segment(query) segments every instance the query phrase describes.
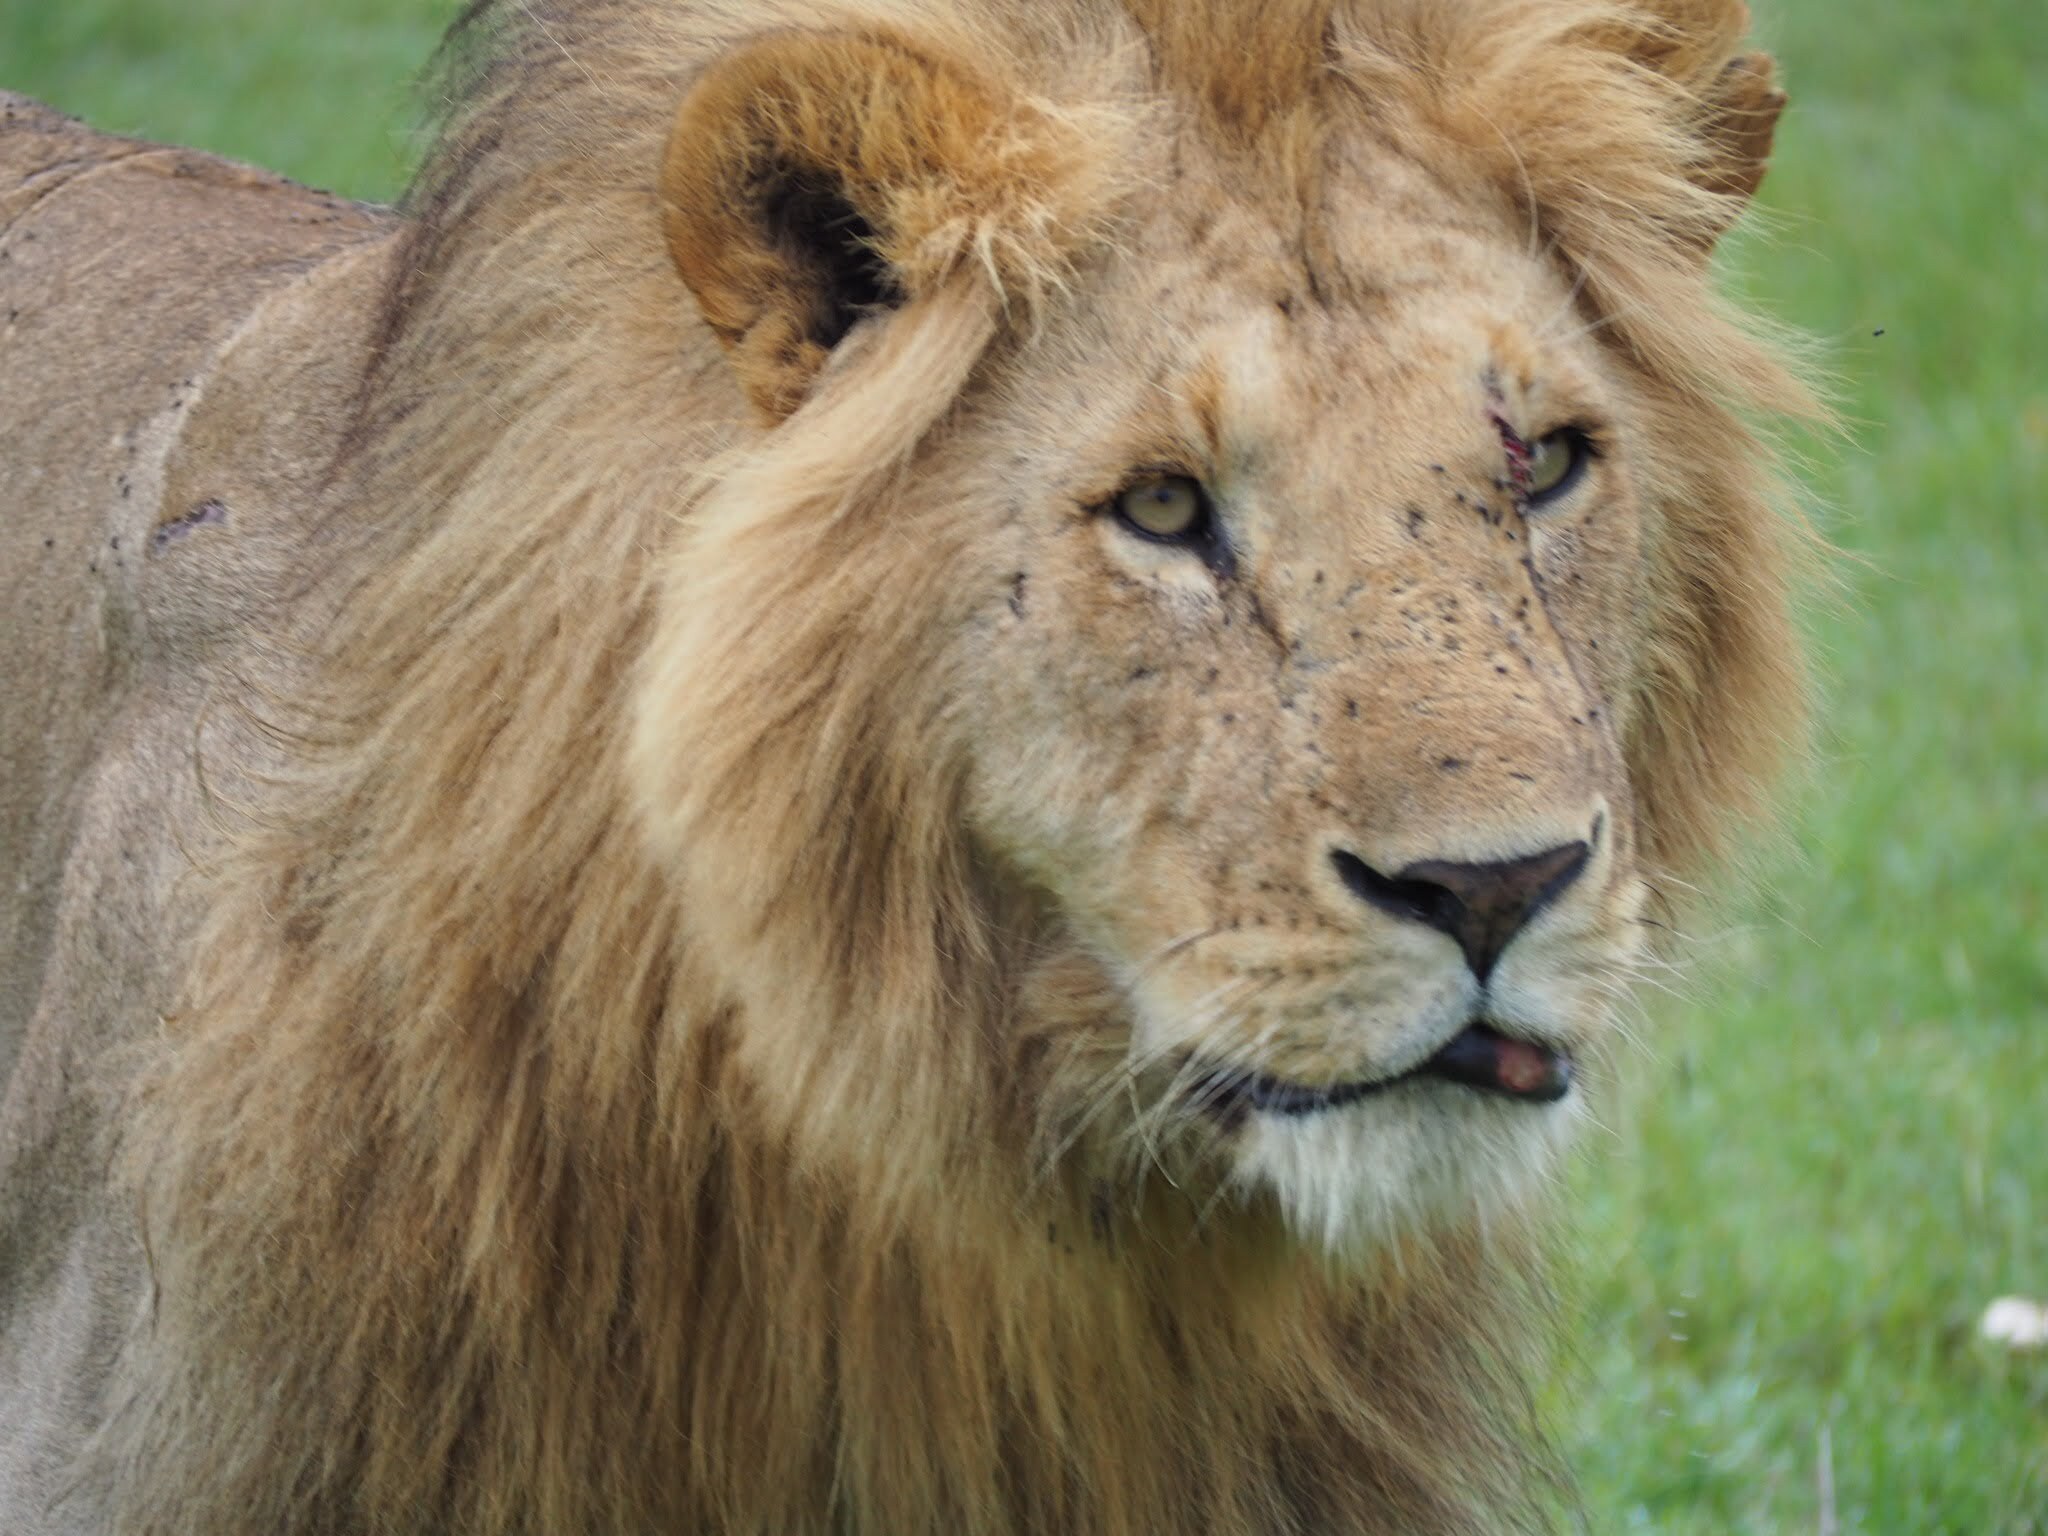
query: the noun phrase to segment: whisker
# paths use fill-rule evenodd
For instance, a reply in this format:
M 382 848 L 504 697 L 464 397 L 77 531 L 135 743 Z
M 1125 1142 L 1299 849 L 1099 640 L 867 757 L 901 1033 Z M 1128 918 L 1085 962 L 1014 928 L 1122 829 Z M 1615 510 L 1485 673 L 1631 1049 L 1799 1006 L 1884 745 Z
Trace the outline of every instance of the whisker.
M 1172 1072 L 1146 1102 L 1138 1102 L 1128 1089 L 1125 1096 L 1132 1110 L 1131 1131 L 1149 1160 L 1163 1172 L 1155 1137 L 1168 1122 L 1186 1117 L 1191 1107 L 1199 1109 L 1214 1103 L 1227 1086 L 1229 1070 L 1242 1059 L 1253 1059 L 1284 1021 L 1272 1018 L 1251 1041 L 1230 1038 L 1243 1021 L 1243 1007 L 1275 984 L 1275 979 L 1240 977 L 1201 1000 L 1182 1021 L 1173 1044 L 1144 1056 L 1133 1055 L 1133 1067 L 1120 1080 L 1131 1085 L 1143 1069 L 1168 1056 L 1175 1058 Z
M 1137 974 L 1141 975 L 1158 964 L 1182 953 L 1197 943 L 1225 931 L 1224 926 L 1219 923 L 1206 928 L 1191 931 L 1167 942 L 1139 966 Z
M 1057 1165 L 1120 1096 L 1130 1104 L 1136 1119 L 1143 1119 L 1143 1106 L 1134 1098 L 1138 1081 L 1148 1070 L 1184 1049 L 1178 1039 L 1173 1044 L 1142 1048 L 1133 1043 L 1111 1074 L 1086 1097 L 1072 1123 L 1045 1159 L 1049 1165 Z M 1192 1003 L 1179 1034 L 1199 1036 L 1215 1026 L 1215 1019 L 1203 1019 L 1205 1014 L 1217 1015 L 1254 997 L 1267 983 L 1256 978 L 1232 977 Z M 1177 1070 L 1186 1070 L 1184 1062 Z
M 1538 340 L 1547 343 L 1556 336 L 1556 326 L 1575 311 L 1586 284 L 1588 273 L 1582 265 L 1575 265 L 1573 281 L 1565 298 L 1537 329 Z M 1546 242 L 1540 259 L 1546 261 L 1558 248 L 1558 240 L 1554 235 Z

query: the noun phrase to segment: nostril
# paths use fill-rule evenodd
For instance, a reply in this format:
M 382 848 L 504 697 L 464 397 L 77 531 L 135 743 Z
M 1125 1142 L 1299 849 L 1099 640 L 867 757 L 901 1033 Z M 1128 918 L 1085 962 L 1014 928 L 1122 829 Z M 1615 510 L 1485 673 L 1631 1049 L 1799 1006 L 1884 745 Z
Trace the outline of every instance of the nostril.
M 1586 841 L 1576 841 L 1516 859 L 1484 863 L 1423 860 L 1390 877 L 1345 850 L 1332 851 L 1333 864 L 1349 890 L 1369 904 L 1396 917 L 1427 925 L 1452 937 L 1461 948 L 1473 973 L 1484 983 L 1506 946 L 1537 914 L 1582 874 L 1592 853 Z
M 1346 850 L 1334 850 L 1331 857 L 1341 879 L 1354 895 L 1394 916 L 1447 930 L 1456 923 L 1462 906 L 1453 892 L 1444 886 L 1426 880 L 1386 876 Z

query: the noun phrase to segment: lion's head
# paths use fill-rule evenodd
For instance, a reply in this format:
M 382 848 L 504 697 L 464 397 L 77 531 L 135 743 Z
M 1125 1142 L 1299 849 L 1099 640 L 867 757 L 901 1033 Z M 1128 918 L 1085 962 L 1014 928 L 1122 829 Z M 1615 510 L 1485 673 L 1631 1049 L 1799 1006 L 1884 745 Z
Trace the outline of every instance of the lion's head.
M 1494 1202 L 1546 1163 L 1639 951 L 1654 876 L 1694 851 L 1777 748 L 1797 688 L 1757 450 L 1735 408 L 1788 385 L 1713 305 L 1705 268 L 1714 239 L 1759 177 L 1777 104 L 1766 60 L 1729 54 L 1736 4 L 1630 14 L 1574 7 L 1377 5 L 1091 11 L 1104 35 L 1079 54 L 1017 24 L 940 29 L 912 8 L 739 44 L 696 81 L 667 147 L 663 188 L 672 254 L 769 433 L 726 467 L 666 566 L 665 616 L 637 702 L 639 793 L 747 1017 L 740 1053 L 794 1127 L 844 1148 L 880 1120 L 937 1156 L 998 1103 L 1046 1157 L 1074 1156 L 1090 1178 L 1142 1179 L 1147 1163 L 1277 1202 L 1311 1238 L 1343 1245 L 1404 1212 Z M 934 1071 L 932 1037 L 958 1029 L 994 1052 L 977 1067 Z
M 447 1530 L 1497 1530 L 1542 1528 L 1544 1495 L 1519 1387 L 1525 1188 L 1580 1108 L 1659 890 L 1748 808 L 1796 718 L 1799 692 L 1769 460 L 1748 421 L 1807 397 L 1713 296 L 1709 256 L 1761 177 L 1779 100 L 1734 0 L 766 0 L 746 6 L 583 0 L 473 6 L 455 116 L 410 201 L 347 450 L 328 479 L 307 713 L 215 870 L 186 1012 L 129 1132 L 163 1298 L 109 1451 L 141 1530 L 175 1497 L 223 1531 L 292 1528 L 339 1498 L 381 1530 L 445 1509 Z

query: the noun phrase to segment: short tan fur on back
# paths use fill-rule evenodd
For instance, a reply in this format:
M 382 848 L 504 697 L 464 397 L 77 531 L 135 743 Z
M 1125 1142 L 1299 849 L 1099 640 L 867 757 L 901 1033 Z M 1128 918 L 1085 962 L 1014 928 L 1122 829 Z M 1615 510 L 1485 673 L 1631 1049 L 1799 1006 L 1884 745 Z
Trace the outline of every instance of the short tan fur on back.
M 1571 1497 L 1529 1407 L 1543 1352 L 1544 1177 L 1586 1109 L 1656 900 L 1755 809 L 1800 715 L 1776 484 L 1755 421 L 1813 406 L 1777 356 L 1714 297 L 1708 256 L 1759 181 L 1780 102 L 1737 0 L 759 0 L 479 0 L 450 42 L 451 117 L 396 229 L 358 259 L 379 284 L 326 346 L 361 362 L 288 506 L 305 551 L 229 634 L 213 686 L 163 702 L 211 796 L 175 832 L 196 934 L 129 994 L 111 1211 L 138 1224 L 93 1404 L 53 1446 L 27 1529 L 147 1533 L 1422 1532 L 1546 1530 Z M 1580 843 L 1584 859 L 1499 955 L 1476 961 L 1374 873 L 1505 862 Z M 1320 1092 L 1408 1073 L 1475 1017 L 1576 1063 L 1581 1086 L 1551 1105 L 1422 1077 L 1308 1114 L 1262 1108 L 1253 1079 Z M 1162 477 L 1203 488 L 1204 538 L 1151 538 L 1116 509 Z M 1563 493 L 1531 494 L 1531 455 L 1566 439 L 1583 446 Z M 212 537 L 203 500 L 166 513 L 166 541 Z

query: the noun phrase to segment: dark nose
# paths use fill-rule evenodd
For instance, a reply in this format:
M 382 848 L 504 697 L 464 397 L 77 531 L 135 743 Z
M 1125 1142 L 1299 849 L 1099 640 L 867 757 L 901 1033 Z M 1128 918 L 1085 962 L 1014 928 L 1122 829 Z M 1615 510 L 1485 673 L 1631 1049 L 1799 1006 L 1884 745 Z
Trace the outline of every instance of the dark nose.
M 1495 863 L 1416 862 L 1390 878 L 1344 850 L 1331 855 L 1345 885 L 1365 902 L 1395 916 L 1434 927 L 1456 939 L 1476 977 L 1483 983 L 1510 941 L 1546 905 L 1579 878 L 1590 856 L 1587 842 L 1575 841 L 1524 857 Z

